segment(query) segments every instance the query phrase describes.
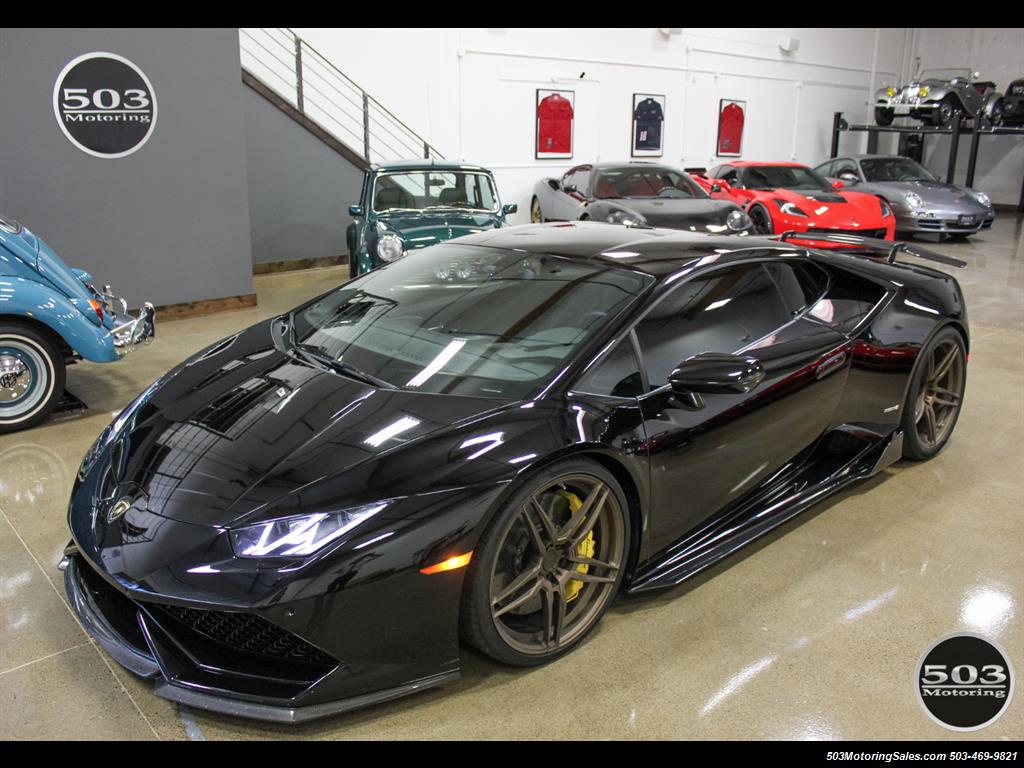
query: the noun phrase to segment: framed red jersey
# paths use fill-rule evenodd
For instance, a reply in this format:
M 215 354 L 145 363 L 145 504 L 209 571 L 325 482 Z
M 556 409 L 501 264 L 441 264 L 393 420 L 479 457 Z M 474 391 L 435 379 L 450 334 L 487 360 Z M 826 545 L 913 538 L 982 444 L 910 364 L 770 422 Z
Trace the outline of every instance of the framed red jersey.
M 535 155 L 536 159 L 566 159 L 572 157 L 574 113 L 574 91 L 536 89 L 536 134 Z
M 716 150 L 717 156 L 731 156 L 736 157 L 741 156 L 742 140 L 745 117 L 746 102 L 726 99 L 721 99 Z

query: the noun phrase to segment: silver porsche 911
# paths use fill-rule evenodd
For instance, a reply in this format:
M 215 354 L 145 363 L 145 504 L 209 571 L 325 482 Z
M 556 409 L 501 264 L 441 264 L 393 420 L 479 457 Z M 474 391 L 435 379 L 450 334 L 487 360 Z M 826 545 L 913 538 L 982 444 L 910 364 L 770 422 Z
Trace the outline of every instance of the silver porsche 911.
M 946 183 L 912 159 L 893 155 L 849 155 L 826 161 L 814 169 L 823 176 L 842 181 L 845 187 L 876 195 L 887 202 L 896 216 L 896 229 L 898 233 L 936 233 L 942 236 L 965 237 L 991 227 L 995 215 L 990 199 L 984 192 L 958 185 Z

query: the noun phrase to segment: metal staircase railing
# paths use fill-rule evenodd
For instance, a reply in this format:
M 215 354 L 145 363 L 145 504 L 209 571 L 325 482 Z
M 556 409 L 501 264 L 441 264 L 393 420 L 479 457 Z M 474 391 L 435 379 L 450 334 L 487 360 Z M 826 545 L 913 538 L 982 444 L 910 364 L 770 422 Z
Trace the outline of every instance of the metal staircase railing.
M 288 28 L 239 28 L 239 42 L 242 68 L 250 73 L 337 139 L 360 154 L 369 162 L 375 162 L 417 157 L 443 159 L 443 155 L 418 134 L 406 125 L 322 55 Z

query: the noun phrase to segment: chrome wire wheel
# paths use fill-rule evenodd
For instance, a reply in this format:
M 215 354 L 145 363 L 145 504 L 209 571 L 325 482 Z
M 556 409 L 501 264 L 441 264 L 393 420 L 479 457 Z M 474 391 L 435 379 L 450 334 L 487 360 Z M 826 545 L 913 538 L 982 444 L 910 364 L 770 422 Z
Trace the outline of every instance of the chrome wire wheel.
M 498 543 L 489 574 L 489 610 L 494 629 L 507 648 L 528 657 L 551 657 L 573 645 L 594 626 L 617 590 L 626 552 L 627 531 L 624 510 L 617 493 L 603 479 L 586 473 L 571 473 L 539 485 L 497 531 Z
M 532 223 L 543 223 L 543 218 L 541 208 L 538 198 L 534 197 L 531 202 L 531 208 L 530 210 Z
M 926 449 L 936 449 L 944 443 L 955 424 L 962 402 L 964 388 L 965 358 L 962 349 L 955 339 L 947 338 L 930 349 L 924 362 L 925 368 L 915 401 L 914 421 L 918 439 Z

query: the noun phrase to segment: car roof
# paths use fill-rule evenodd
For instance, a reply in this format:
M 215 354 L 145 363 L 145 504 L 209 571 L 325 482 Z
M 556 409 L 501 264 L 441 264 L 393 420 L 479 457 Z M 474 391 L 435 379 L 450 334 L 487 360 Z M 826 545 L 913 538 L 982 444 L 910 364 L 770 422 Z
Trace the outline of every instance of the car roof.
M 420 158 L 416 159 L 400 160 L 371 164 L 370 169 L 376 172 L 382 172 L 404 170 L 423 170 L 430 169 L 442 171 L 455 171 L 459 170 L 470 171 L 491 172 L 482 166 L 474 164 L 462 162 Z
M 835 159 L 847 158 L 859 160 L 870 159 L 910 159 L 899 155 L 893 154 L 847 154 L 836 157 Z
M 596 262 L 636 270 L 660 279 L 668 277 L 695 260 L 708 259 L 720 264 L 742 259 L 756 249 L 769 249 L 783 253 L 803 254 L 805 250 L 773 240 L 742 236 L 713 236 L 670 229 L 631 227 L 592 221 L 577 221 L 526 225 L 487 230 L 450 241 L 449 245 L 475 245 L 521 251 L 525 254 L 549 254 L 592 263 Z
M 773 162 L 765 161 L 749 161 L 743 160 L 741 161 L 723 161 L 720 165 L 727 165 L 738 168 L 765 166 L 805 167 L 809 167 L 802 163 L 786 161 Z

